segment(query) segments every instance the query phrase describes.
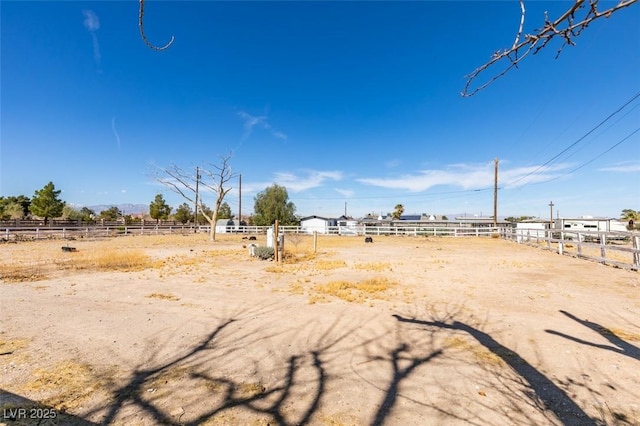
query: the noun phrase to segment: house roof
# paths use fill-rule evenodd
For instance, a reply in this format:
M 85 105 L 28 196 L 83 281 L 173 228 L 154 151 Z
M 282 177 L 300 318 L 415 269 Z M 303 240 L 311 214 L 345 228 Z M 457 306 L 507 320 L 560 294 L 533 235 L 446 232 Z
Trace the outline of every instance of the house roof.
M 304 217 L 300 219 L 301 223 L 303 221 L 314 219 L 319 219 L 327 221 L 333 220 L 331 219 L 315 215 L 313 215 L 311 216 Z
M 417 221 L 421 220 L 422 216 L 420 215 L 401 215 L 399 218 L 399 220 L 412 221 Z
M 348 216 L 343 215 L 339 217 L 335 220 L 345 220 L 352 221 L 356 221 L 358 220 L 350 216 Z

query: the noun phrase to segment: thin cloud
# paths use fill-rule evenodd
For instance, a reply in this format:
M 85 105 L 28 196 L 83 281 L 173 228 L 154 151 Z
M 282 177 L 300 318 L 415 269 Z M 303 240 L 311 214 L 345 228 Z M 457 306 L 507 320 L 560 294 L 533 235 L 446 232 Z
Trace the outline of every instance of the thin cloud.
M 608 172 L 631 173 L 636 173 L 640 172 L 640 163 L 635 163 L 625 162 L 598 169 L 599 171 Z
M 93 54 L 95 62 L 99 64 L 101 60 L 101 55 L 100 48 L 96 32 L 100 28 L 100 24 L 98 16 L 91 10 L 83 10 L 84 19 L 83 24 L 85 28 L 90 34 L 92 38 L 93 46 Z
M 120 149 L 121 145 L 121 143 L 120 138 L 116 130 L 115 125 L 115 117 L 113 117 L 112 120 L 111 124 L 113 133 L 114 133 L 117 143 L 118 149 Z
M 349 198 L 353 196 L 355 192 L 353 190 L 349 190 L 337 188 L 334 188 L 336 192 L 337 192 L 341 195 L 347 198 Z
M 356 180 L 364 185 L 375 186 L 390 189 L 400 189 L 412 192 L 422 192 L 439 185 L 445 185 L 457 187 L 466 190 L 479 189 L 492 186 L 494 181 L 494 166 L 493 162 L 485 164 L 459 164 L 451 165 L 443 169 L 435 169 L 423 170 L 413 174 L 406 174 L 395 177 L 381 178 L 365 178 Z M 549 167 L 540 172 L 534 174 L 538 166 L 523 167 L 499 171 L 499 184 L 508 187 L 515 187 L 527 184 L 545 181 L 559 177 L 559 171 L 566 169 L 569 165 L 562 164 Z M 514 182 L 511 186 L 508 182 Z M 525 178 L 529 173 L 532 175 Z
M 267 131 L 274 137 L 278 139 L 287 140 L 287 135 L 281 131 L 274 128 L 268 121 L 268 116 L 254 116 L 244 111 L 239 111 L 238 115 L 243 121 L 244 132 L 240 142 L 243 142 L 249 138 L 253 132 L 255 127 L 261 128 Z
M 343 173 L 339 171 L 307 171 L 306 176 L 301 177 L 291 173 L 276 173 L 275 178 L 276 183 L 287 188 L 288 191 L 295 193 L 322 186 L 323 183 L 329 180 L 334 181 L 339 181 L 343 179 Z
M 395 168 L 401 165 L 401 160 L 399 159 L 391 159 L 385 163 L 385 167 L 388 168 Z

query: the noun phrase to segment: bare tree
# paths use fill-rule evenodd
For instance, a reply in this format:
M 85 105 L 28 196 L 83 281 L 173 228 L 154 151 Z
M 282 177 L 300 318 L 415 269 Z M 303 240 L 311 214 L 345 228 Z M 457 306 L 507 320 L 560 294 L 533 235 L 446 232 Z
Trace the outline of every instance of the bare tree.
M 219 210 L 224 198 L 232 188 L 226 185 L 237 175 L 233 173 L 229 163 L 231 154 L 225 156 L 221 156 L 219 164 L 210 164 L 206 167 L 200 168 L 200 173 L 195 175 L 185 171 L 174 164 L 167 168 L 159 168 L 156 176 L 156 180 L 180 195 L 186 200 L 192 203 L 196 203 L 196 198 L 201 213 L 210 225 L 210 240 L 215 242 L 216 232 L 216 223 Z M 216 199 L 215 206 L 209 215 L 204 207 L 202 192 L 209 191 L 216 194 Z M 198 197 L 195 196 L 199 193 Z
M 473 72 L 466 76 L 467 81 L 461 96 L 466 97 L 472 96 L 479 91 L 485 88 L 514 68 L 517 68 L 518 64 L 531 53 L 535 54 L 546 47 L 553 38 L 560 38 L 562 43 L 557 52 L 556 59 L 566 46 L 575 45 L 574 39 L 580 35 L 594 20 L 604 17 L 609 17 L 615 12 L 636 2 L 638 0 L 618 0 L 617 4 L 605 10 L 598 10 L 599 0 L 574 0 L 573 4 L 560 16 L 552 22 L 545 11 L 545 24 L 540 28 L 535 30 L 534 34 L 523 34 L 525 15 L 525 7 L 524 0 L 519 0 L 521 11 L 520 25 L 512 46 L 507 49 L 496 51 L 488 62 L 477 68 Z M 503 70 L 497 72 L 484 83 L 472 90 L 471 86 L 479 75 L 497 63 L 507 63 Z

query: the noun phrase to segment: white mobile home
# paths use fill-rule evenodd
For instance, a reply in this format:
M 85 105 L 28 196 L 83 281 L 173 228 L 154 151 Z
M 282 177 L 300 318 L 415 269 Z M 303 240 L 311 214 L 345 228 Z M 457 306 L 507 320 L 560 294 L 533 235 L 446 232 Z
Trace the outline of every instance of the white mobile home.
M 627 230 L 624 223 L 615 219 L 586 217 L 582 217 L 580 218 L 560 218 L 555 220 L 555 228 L 568 231 L 572 230 L 581 231 L 617 232 L 623 232 Z
M 608 233 L 623 232 L 627 231 L 625 224 L 619 220 L 606 218 L 595 218 L 587 216 L 585 216 L 578 218 L 559 218 L 555 220 L 555 229 L 559 230 L 568 231 L 585 232 L 587 236 L 589 232 L 594 234 L 591 235 L 597 236 L 596 232 L 606 232 Z M 616 238 L 613 236 L 608 236 L 609 239 Z
M 338 231 L 339 235 L 347 235 L 354 236 L 358 235 L 358 221 L 353 218 L 344 215 L 336 219 L 336 226 L 338 226 Z
M 329 226 L 335 226 L 335 220 L 322 217 L 313 215 L 315 216 L 310 216 L 300 219 L 300 226 L 303 232 L 311 234 L 315 232 L 322 234 L 329 234 Z

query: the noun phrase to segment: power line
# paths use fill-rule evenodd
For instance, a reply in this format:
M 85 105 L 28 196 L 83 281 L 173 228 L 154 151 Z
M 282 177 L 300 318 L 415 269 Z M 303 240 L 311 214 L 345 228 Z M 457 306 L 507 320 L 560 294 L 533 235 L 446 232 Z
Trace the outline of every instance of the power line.
M 634 135 L 640 131 L 639 127 L 632 132 L 616 143 L 607 149 L 596 156 L 577 167 L 564 174 L 549 179 L 541 182 L 530 183 L 529 185 L 534 185 L 546 183 L 556 180 L 569 175 L 583 168 L 592 163 L 614 149 L 626 141 Z
M 520 177 L 514 181 L 509 183 L 509 186 L 513 185 L 522 180 L 535 174 L 545 167 L 547 166 L 557 159 L 562 155 L 574 147 L 582 141 L 596 130 L 638 98 L 640 97 L 640 92 L 638 92 L 630 99 L 603 120 L 598 124 L 574 142 L 550 159 L 532 171 Z

